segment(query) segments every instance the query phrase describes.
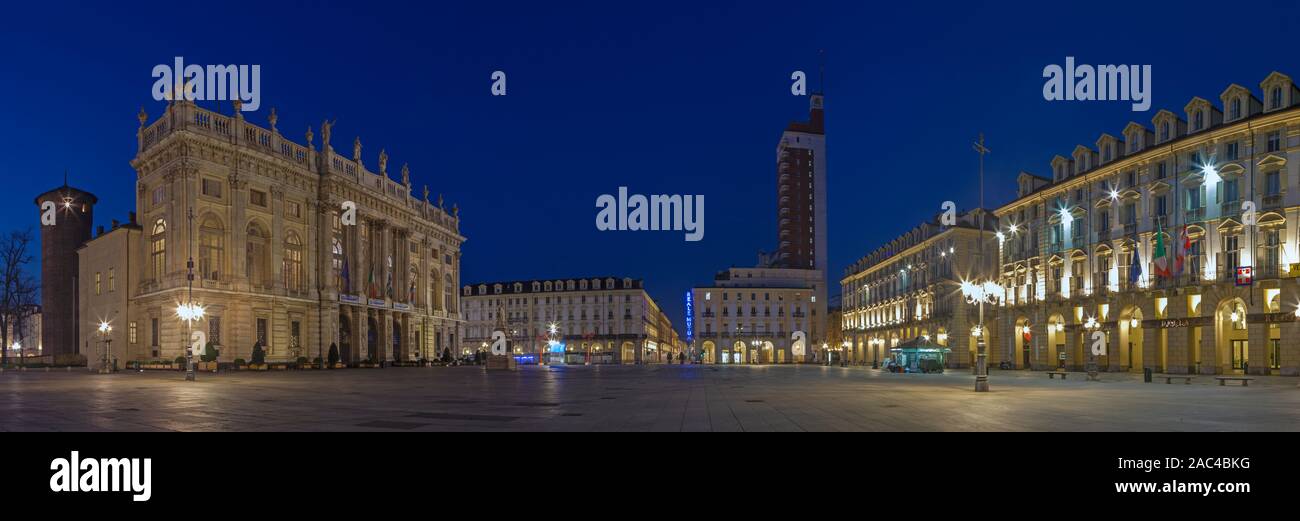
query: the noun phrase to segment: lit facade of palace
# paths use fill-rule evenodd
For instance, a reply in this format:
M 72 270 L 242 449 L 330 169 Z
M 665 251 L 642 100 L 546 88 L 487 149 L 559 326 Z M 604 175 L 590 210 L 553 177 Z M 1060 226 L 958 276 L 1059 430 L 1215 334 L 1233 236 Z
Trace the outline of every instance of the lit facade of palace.
M 460 355 L 470 355 L 478 351 L 489 352 L 494 329 L 506 333 L 509 349 L 516 355 L 535 355 L 524 362 L 583 364 L 631 364 L 663 362 L 683 351 L 684 345 L 668 318 L 645 290 L 642 279 L 595 277 L 594 278 L 489 282 L 465 285 L 462 289 L 466 325 Z
M 1214 374 L 1300 374 L 1300 294 L 1296 278 L 1300 270 L 1300 180 L 1300 93 L 1289 76 L 1274 72 L 1260 83 L 1262 100 L 1245 87 L 1232 84 L 1219 95 L 1219 106 L 1198 96 L 1183 108 L 1184 117 L 1162 109 L 1148 125 L 1130 122 L 1118 137 L 1103 133 L 1093 147 L 1078 145 L 1070 156 L 1053 159 L 1051 179 L 1021 174 L 1017 199 L 997 209 L 1000 269 L 977 275 L 998 280 L 1007 292 L 990 325 L 989 363 L 1009 362 L 1020 368 L 1077 370 L 1095 362 L 1100 370 Z M 1182 271 L 1171 261 L 1173 276 L 1156 276 L 1155 250 L 1160 242 L 1174 260 L 1183 253 Z M 1094 332 L 1106 343 L 1105 355 L 1091 357 Z M 1242 267 L 1253 271 L 1253 281 L 1237 280 Z M 959 334 L 965 344 L 972 345 L 970 334 Z M 1139 271 L 1131 266 L 1136 251 Z
M 857 364 L 878 364 L 887 358 L 889 349 L 914 338 L 929 338 L 933 343 L 953 349 L 947 361 L 950 367 L 967 367 L 974 363 L 977 345 L 965 340 L 978 320 L 978 309 L 965 303 L 956 283 L 980 272 L 992 272 L 997 263 L 996 242 L 992 230 L 997 224 L 987 215 L 986 230 L 981 234 L 977 224 L 981 211 L 977 210 L 958 216 L 955 226 L 941 227 L 937 221 L 924 223 L 861 259 L 849 268 L 841 282 L 841 334 L 844 361 Z M 986 341 L 995 346 L 1001 335 L 991 327 Z M 981 235 L 985 246 L 981 254 Z M 991 314 L 986 313 L 986 325 Z
M 222 346 L 219 360 L 250 359 L 254 342 L 262 342 L 271 361 L 327 356 L 330 343 L 338 343 L 342 362 L 412 360 L 435 357 L 457 344 L 460 319 L 458 295 L 461 237 L 457 210 L 444 211 L 441 204 L 413 196 L 407 168 L 403 166 L 401 182 L 388 178 L 386 153 L 380 152 L 377 173 L 363 165 L 359 138 L 349 160 L 330 147 L 331 124 L 322 125 L 322 149 L 315 149 L 311 128 L 307 129 L 305 146 L 288 141 L 277 131 L 275 110 L 271 110 L 269 131 L 245 121 L 236 104 L 235 116 L 227 116 L 178 100 L 152 125 L 141 111 L 138 154 L 135 159 L 138 225 L 133 222 L 93 239 L 80 250 L 81 268 L 82 338 L 102 342 L 91 319 L 112 322 L 112 358 L 124 360 L 171 359 L 184 354 L 188 326 L 177 317 L 178 304 L 187 301 L 187 259 L 194 258 L 193 301 L 205 308 L 205 315 L 192 326 Z M 344 201 L 356 203 L 356 225 L 343 222 Z

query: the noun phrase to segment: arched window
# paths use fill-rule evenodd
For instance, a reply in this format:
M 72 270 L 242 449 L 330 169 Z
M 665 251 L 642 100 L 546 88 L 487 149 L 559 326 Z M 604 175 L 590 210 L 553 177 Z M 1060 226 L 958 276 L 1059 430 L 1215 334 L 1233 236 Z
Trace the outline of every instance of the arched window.
M 151 273 L 152 279 L 156 282 L 161 281 L 165 273 L 166 251 L 166 222 L 162 219 L 158 219 L 154 224 L 151 235 L 151 253 L 150 257 Z
M 301 290 L 303 287 L 303 275 L 302 271 L 303 251 L 303 245 L 301 240 L 296 233 L 290 232 L 286 237 L 283 255 L 283 264 L 282 268 L 284 280 L 285 288 L 291 290 Z
M 269 278 L 268 249 L 269 236 L 256 222 L 250 222 L 247 228 L 246 235 L 246 253 L 245 272 L 251 286 L 258 287 L 269 286 L 268 282 Z
M 220 220 L 213 216 L 209 216 L 204 219 L 199 231 L 199 278 L 209 280 L 220 280 L 223 269 L 225 230 Z

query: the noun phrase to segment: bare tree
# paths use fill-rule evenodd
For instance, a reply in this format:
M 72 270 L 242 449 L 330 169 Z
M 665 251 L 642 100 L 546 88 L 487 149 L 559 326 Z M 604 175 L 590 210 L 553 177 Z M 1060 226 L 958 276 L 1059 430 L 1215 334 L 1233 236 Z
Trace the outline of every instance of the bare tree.
M 31 229 L 12 232 L 0 238 L 0 364 L 7 364 L 10 342 L 9 335 L 11 326 L 18 326 L 24 317 L 31 314 L 31 310 L 35 303 L 39 286 L 35 280 L 27 271 L 27 266 L 32 260 L 30 250 L 33 241 Z

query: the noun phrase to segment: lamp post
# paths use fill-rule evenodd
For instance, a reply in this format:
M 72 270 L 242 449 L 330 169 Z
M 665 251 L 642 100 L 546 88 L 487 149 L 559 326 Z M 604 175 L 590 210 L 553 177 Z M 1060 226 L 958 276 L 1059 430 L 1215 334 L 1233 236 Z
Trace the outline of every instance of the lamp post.
M 560 343 L 556 340 L 560 327 L 558 322 L 552 322 L 547 326 L 548 338 L 547 345 L 548 347 L 543 357 L 547 362 L 549 358 L 551 350 Z
M 201 320 L 205 312 L 204 308 L 196 303 L 193 298 L 194 262 L 192 254 L 193 244 L 193 225 L 194 215 L 192 205 L 187 213 L 189 235 L 188 246 L 187 275 L 187 298 L 186 302 L 179 304 L 176 311 L 177 316 L 186 323 L 185 349 L 186 367 L 185 381 L 195 381 L 195 367 L 193 359 L 193 348 L 189 344 L 192 333 L 192 325 L 194 321 Z
M 984 307 L 986 303 L 995 304 L 1005 299 L 1005 289 L 995 282 L 987 281 L 977 284 L 965 280 L 961 284 L 961 291 L 968 304 L 978 305 L 979 315 L 978 324 L 972 328 L 971 336 L 977 341 L 976 381 L 975 392 L 984 392 L 989 391 L 986 355 L 986 332 L 984 322 Z
M 109 364 L 109 350 L 112 339 L 111 337 L 112 327 L 107 321 L 101 321 L 97 329 L 98 333 L 104 341 L 104 349 L 101 363 L 100 374 L 106 374 L 110 373 Z
M 10 347 L 15 353 L 15 357 L 19 358 L 18 359 L 18 365 L 21 367 L 25 365 L 21 353 L 22 347 L 19 341 L 15 340 Z M 1296 314 L 1300 315 L 1300 310 L 1298 310 Z

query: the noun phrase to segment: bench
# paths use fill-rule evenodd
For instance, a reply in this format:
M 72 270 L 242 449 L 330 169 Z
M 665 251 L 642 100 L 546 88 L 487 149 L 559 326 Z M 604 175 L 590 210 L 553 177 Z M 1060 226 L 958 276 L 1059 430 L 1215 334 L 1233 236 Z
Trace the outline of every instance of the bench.
M 1193 377 L 1194 376 L 1186 375 L 1161 375 L 1166 380 L 1166 384 L 1172 384 L 1172 380 L 1177 379 L 1181 379 L 1185 382 L 1183 383 L 1189 385 Z
M 1248 385 L 1253 378 L 1248 377 L 1232 376 L 1216 376 L 1215 379 L 1218 380 L 1220 386 L 1225 386 L 1227 381 L 1240 381 L 1243 387 Z
M 1049 375 L 1049 379 L 1054 379 L 1057 375 L 1061 376 L 1064 381 L 1067 377 L 1067 373 L 1064 371 L 1051 371 L 1047 373 Z

